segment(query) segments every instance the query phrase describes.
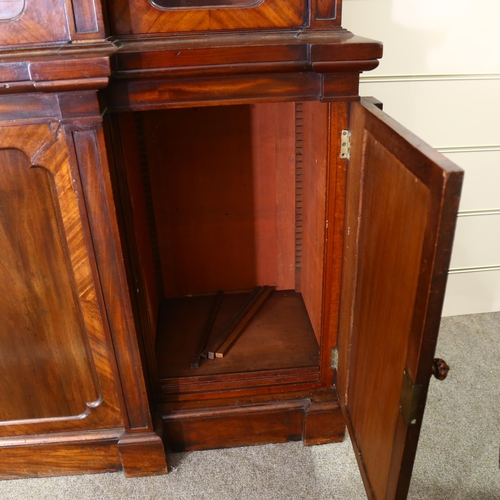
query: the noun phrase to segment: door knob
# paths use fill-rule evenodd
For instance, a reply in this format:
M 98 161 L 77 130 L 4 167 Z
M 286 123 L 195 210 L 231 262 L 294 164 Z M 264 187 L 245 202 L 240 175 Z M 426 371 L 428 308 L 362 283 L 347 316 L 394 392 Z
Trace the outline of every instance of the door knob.
M 450 369 L 449 365 L 442 359 L 440 358 L 436 358 L 433 360 L 432 369 L 432 374 L 439 380 L 444 380 L 447 376 Z

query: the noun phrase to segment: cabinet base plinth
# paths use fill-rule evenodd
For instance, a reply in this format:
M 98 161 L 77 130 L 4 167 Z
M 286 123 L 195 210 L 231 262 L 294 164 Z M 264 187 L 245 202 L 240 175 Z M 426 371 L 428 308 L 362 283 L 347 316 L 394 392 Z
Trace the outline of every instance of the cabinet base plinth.
M 24 438 L 25 444 L 21 444 L 22 438 L 13 438 L 0 443 L 0 479 L 11 479 L 37 477 L 43 477 L 110 472 L 116 472 L 122 469 L 117 444 L 118 440 L 115 433 L 94 433 L 90 432 L 77 438 L 75 435 L 39 436 Z
M 137 433 L 122 436 L 118 444 L 118 448 L 124 473 L 126 477 L 136 477 L 166 474 L 168 471 L 164 449 L 162 442 L 159 436 L 153 433 Z
M 308 391 L 262 397 L 253 397 L 211 401 L 196 403 L 174 403 L 165 407 L 162 413 L 163 425 L 163 439 L 167 450 L 174 452 L 233 447 L 303 440 L 305 445 L 322 444 L 342 441 L 345 433 L 345 424 L 336 393 L 334 389 L 322 389 L 315 391 Z
M 136 477 L 163 474 L 168 472 L 163 444 L 160 438 L 152 432 L 131 434 L 123 434 L 123 429 L 113 429 L 108 431 L 96 431 L 92 432 L 7 438 L 0 441 L 0 479 L 10 479 L 115 472 L 123 471 L 126 477 Z

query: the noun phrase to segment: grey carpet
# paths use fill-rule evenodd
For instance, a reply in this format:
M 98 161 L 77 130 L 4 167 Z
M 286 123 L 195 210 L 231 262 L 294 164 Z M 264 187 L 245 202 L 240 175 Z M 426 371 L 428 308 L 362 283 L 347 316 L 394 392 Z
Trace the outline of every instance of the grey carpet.
M 109 474 L 8 481 L 0 482 L 0 499 L 105 499 L 238 500 L 323 499 L 362 500 L 365 495 L 350 442 L 346 439 L 344 443 L 313 447 L 305 447 L 298 443 L 179 454 L 171 456 L 172 473 L 166 476 L 134 479 L 125 479 L 122 474 Z M 409 496 L 409 500 L 500 500 L 500 469 L 499 464 L 500 422 L 500 313 L 443 318 L 437 354 L 451 364 L 452 370 L 445 382 L 432 381 L 426 413 Z
M 445 359 L 452 368 L 445 382 L 432 381 L 410 492 L 409 499 L 470 500 L 487 500 L 500 499 L 500 465 L 499 460 L 500 438 L 500 313 L 475 315 L 443 318 L 436 355 Z

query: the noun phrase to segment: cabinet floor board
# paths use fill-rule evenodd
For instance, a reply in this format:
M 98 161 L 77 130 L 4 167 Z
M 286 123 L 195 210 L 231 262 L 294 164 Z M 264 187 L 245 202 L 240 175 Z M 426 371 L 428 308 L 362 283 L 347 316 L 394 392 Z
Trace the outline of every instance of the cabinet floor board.
M 270 296 L 226 356 L 212 360 L 202 360 L 199 367 L 195 369 L 190 368 L 190 361 L 197 346 L 213 301 L 213 297 L 205 296 L 182 298 L 168 300 L 163 305 L 160 317 L 157 346 L 157 360 L 160 379 L 198 376 L 310 367 L 319 367 L 319 348 L 306 311 L 301 295 L 293 291 L 275 291 Z M 245 302 L 247 294 L 226 294 L 213 328 L 213 336 L 231 319 L 235 311 Z

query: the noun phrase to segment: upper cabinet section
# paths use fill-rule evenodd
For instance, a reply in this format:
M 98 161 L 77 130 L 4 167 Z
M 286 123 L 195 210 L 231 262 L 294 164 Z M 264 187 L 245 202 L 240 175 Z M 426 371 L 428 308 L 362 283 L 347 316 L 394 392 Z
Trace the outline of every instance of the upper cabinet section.
M 340 18 L 341 0 L 269 0 L 110 0 L 108 4 L 111 34 L 119 36 L 130 35 L 145 35 L 158 36 L 164 34 L 198 33 L 209 32 L 282 29 L 306 27 L 309 19 L 311 27 L 325 28 L 340 27 Z
M 52 43 L 103 39 L 105 36 L 101 5 L 98 0 L 0 0 L 0 47 L 13 46 L 37 46 Z
M 165 35 L 188 34 L 208 34 L 216 32 L 247 32 L 257 30 L 333 29 L 340 28 L 342 0 L 0 0 L 0 47 L 35 47 L 72 42 L 87 42 L 103 40 L 108 36 L 156 37 Z M 107 21 L 105 27 L 103 12 Z

